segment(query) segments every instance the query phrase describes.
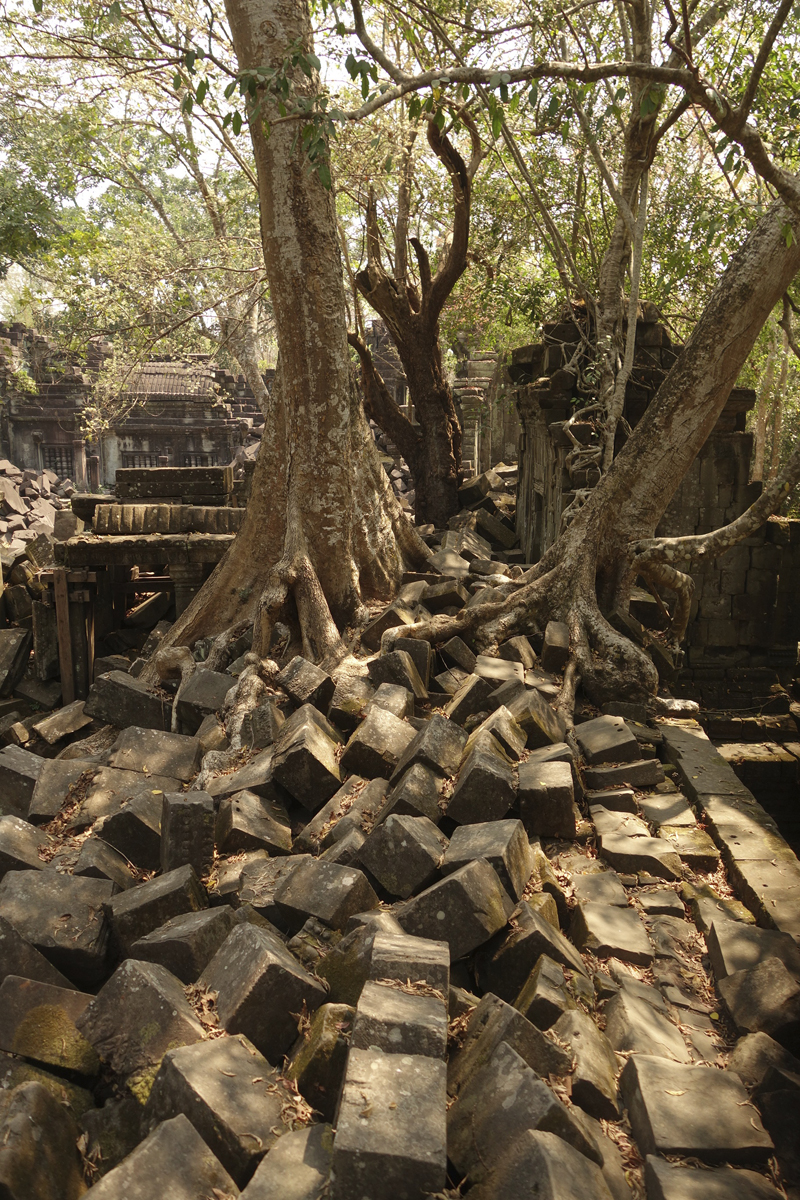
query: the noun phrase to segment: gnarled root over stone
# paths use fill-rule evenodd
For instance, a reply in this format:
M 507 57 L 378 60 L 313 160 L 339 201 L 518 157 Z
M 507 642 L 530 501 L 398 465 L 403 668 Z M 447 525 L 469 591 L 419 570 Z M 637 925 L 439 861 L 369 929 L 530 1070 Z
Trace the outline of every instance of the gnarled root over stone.
M 158 683 L 179 679 L 179 685 L 172 704 L 171 732 L 178 732 L 178 704 L 182 693 L 188 681 L 194 673 L 197 664 L 190 650 L 184 646 L 172 646 L 164 648 L 160 648 L 155 652 L 152 665 Z
M 505 599 L 467 608 L 453 616 L 440 616 L 385 632 L 382 644 L 387 649 L 400 637 L 418 637 L 439 645 L 454 636 L 466 636 L 476 651 L 493 653 L 502 642 L 513 636 L 541 631 L 550 620 L 564 622 L 570 630 L 570 657 L 556 706 L 570 722 L 579 680 L 589 700 L 598 704 L 623 696 L 632 701 L 647 702 L 657 688 L 657 672 L 648 654 L 615 631 L 600 611 L 593 586 L 587 579 L 585 570 L 577 571 L 565 560 L 552 565 L 542 559 L 543 573 L 536 575 L 537 567 L 527 573 L 520 587 Z

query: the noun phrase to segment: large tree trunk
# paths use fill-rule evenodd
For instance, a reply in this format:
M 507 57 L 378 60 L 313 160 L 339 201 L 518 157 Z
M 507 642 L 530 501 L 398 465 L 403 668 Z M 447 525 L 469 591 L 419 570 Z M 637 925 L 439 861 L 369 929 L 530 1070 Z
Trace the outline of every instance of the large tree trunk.
M 299 120 L 281 120 L 271 97 L 263 93 L 261 112 L 249 122 L 258 175 L 263 250 L 276 326 L 279 361 L 274 387 L 267 400 L 266 421 L 244 525 L 228 554 L 169 634 L 169 644 L 186 644 L 255 617 L 254 652 L 266 656 L 277 621 L 290 627 L 292 644 L 312 659 L 333 661 L 345 653 L 340 631 L 363 616 L 365 598 L 389 598 L 403 570 L 403 556 L 423 562 L 426 552 L 395 500 L 381 467 L 351 375 L 347 344 L 346 311 L 333 196 L 306 159 L 299 133 Z M 240 69 L 281 66 L 295 45 L 313 49 L 309 13 L 305 0 L 227 0 L 226 8 Z M 296 69 L 294 83 L 297 93 L 311 93 L 319 84 Z
M 413 399 L 416 418 L 422 434 L 413 467 L 409 462 L 414 477 L 416 518 L 418 525 L 431 522 L 439 528 L 446 528 L 448 518 L 459 510 L 458 489 L 460 481 L 462 430 L 455 406 L 452 391 L 443 367 L 437 326 L 429 337 L 419 339 L 418 344 L 407 352 L 403 358 L 410 395 Z
M 358 352 L 362 367 L 362 383 L 366 413 L 396 445 L 408 465 L 414 479 L 416 524 L 431 524 L 444 529 L 448 520 L 458 509 L 459 472 L 461 461 L 462 432 L 451 389 L 443 368 L 437 325 L 430 335 L 412 330 L 411 341 L 396 339 L 406 371 L 409 392 L 414 403 L 416 423 L 409 420 L 401 411 L 376 368 L 370 352 L 356 335 L 349 334 L 349 342 Z
M 567 530 L 523 579 L 521 588 L 502 602 L 473 607 L 454 617 L 439 617 L 403 629 L 403 636 L 431 637 L 437 642 L 458 634 L 469 634 L 477 648 L 489 649 L 513 634 L 528 631 L 553 619 L 566 622 L 570 628 L 573 665 L 564 685 L 568 701 L 578 672 L 590 697 L 597 702 L 622 694 L 631 699 L 646 699 L 657 683 L 655 668 L 644 652 L 613 630 L 605 617 L 615 608 L 624 608 L 636 572 L 648 573 L 660 583 L 681 583 L 680 573 L 643 553 L 675 491 L 719 418 L 740 370 L 768 316 L 800 268 L 800 221 L 777 205 L 764 215 L 721 277 L 696 328 L 633 434 Z M 788 218 L 796 235 L 788 248 L 781 230 Z

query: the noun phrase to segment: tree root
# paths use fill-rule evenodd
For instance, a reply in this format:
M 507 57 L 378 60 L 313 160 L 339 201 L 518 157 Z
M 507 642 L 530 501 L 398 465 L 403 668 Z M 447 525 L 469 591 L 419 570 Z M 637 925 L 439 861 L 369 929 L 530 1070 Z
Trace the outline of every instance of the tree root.
M 172 733 L 178 732 L 178 702 L 187 683 L 196 670 L 197 664 L 190 650 L 186 647 L 174 647 L 160 648 L 155 652 L 152 663 L 159 684 L 179 677 L 180 682 L 172 706 L 171 729 Z
M 245 620 L 237 622 L 226 629 L 216 637 L 204 665 L 207 670 L 222 671 L 228 664 L 230 655 L 229 651 L 230 645 L 244 635 L 251 623 Z
M 640 575 L 654 588 L 661 586 L 676 593 L 677 599 L 670 621 L 669 634 L 669 645 L 672 650 L 678 651 L 685 636 L 689 620 L 695 585 L 692 577 L 667 564 L 650 561 L 641 562 L 642 555 L 638 561 Z
M 256 659 L 257 664 L 247 665 L 234 685 L 235 691 L 226 697 L 224 721 L 231 750 L 237 753 L 242 747 L 242 729 L 245 719 L 263 700 L 266 694 L 272 691 L 260 676 L 260 661 Z
M 208 752 L 202 760 L 200 772 L 192 786 L 192 790 L 204 790 L 208 781 L 237 764 L 242 750 L 248 748 L 243 745 L 242 729 L 247 716 L 264 701 L 265 696 L 274 694 L 279 670 L 277 663 L 270 659 L 261 659 L 252 651 L 245 656 L 245 666 L 237 680 L 232 680 L 231 688 L 228 692 L 221 713 L 221 718 L 230 743 L 228 749 Z
M 583 571 L 572 571 L 563 561 L 531 580 L 536 568 L 522 577 L 519 588 L 504 600 L 466 608 L 454 616 L 442 615 L 386 631 L 382 639 L 382 650 L 389 651 L 399 637 L 414 637 L 440 644 L 454 636 L 467 636 L 476 651 L 493 653 L 503 641 L 518 634 L 531 634 L 551 620 L 563 621 L 569 627 L 571 656 L 556 706 L 570 722 L 579 682 L 591 701 L 601 704 L 621 694 L 633 700 L 646 702 L 657 688 L 657 672 L 648 654 L 612 628 L 599 609 L 593 589 L 587 585 Z
M 280 621 L 299 628 L 303 655 L 315 662 L 335 662 L 340 660 L 347 652 L 314 568 L 307 553 L 300 551 L 280 559 L 273 569 L 259 601 L 254 624 L 253 653 L 265 659 L 269 652 L 275 627 Z

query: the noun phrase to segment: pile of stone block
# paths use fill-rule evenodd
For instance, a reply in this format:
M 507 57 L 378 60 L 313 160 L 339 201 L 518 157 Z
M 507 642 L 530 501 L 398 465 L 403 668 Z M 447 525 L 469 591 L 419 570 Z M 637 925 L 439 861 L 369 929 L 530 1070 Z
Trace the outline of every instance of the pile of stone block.
M 171 732 L 172 700 L 120 668 L 99 675 L 88 702 L 57 711 L 36 725 L 40 743 L 63 747 L 53 758 L 13 744 L 0 751 L 0 1188 L 15 1200 L 78 1196 L 87 1184 L 97 1197 L 349 1200 L 464 1194 L 478 1200 L 605 1200 L 774 1199 L 800 1184 L 796 1131 L 800 1100 L 800 937 L 796 902 L 800 865 L 766 814 L 692 720 L 658 719 L 625 702 L 579 711 L 572 731 L 553 706 L 570 646 L 566 630 L 552 622 L 537 639 L 510 638 L 495 655 L 478 655 L 458 637 L 440 646 L 402 637 L 381 646 L 381 633 L 404 623 L 398 605 L 374 622 L 361 654 L 332 676 L 298 655 L 284 664 L 275 685 L 248 714 L 235 752 L 223 716 L 236 671 L 196 668 L 177 700 L 180 732 Z M 440 612 L 472 601 L 481 537 L 473 526 L 437 553 L 457 571 L 410 581 L 402 603 Z M 463 499 L 503 491 L 472 480 Z
M 384 467 L 396 497 L 405 511 L 413 514 L 415 499 L 415 492 L 413 480 L 408 465 L 396 446 L 379 427 L 374 421 L 370 420 L 370 427 Z
M 21 469 L 5 459 L 0 462 L 0 560 L 6 573 L 24 551 L 27 544 L 43 534 L 53 537 L 56 523 L 61 527 L 65 522 L 58 515 L 65 511 L 67 524 L 71 522 L 70 499 L 77 489 L 69 479 L 62 480 L 50 469 L 39 472 Z

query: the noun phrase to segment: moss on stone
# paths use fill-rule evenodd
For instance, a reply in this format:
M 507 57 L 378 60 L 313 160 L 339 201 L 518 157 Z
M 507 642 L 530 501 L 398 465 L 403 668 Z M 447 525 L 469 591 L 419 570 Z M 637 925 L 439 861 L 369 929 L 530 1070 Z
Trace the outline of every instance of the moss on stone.
M 149 1065 L 133 1073 L 126 1081 L 127 1088 L 140 1104 L 144 1106 L 148 1099 L 161 1064 L 160 1058 L 157 1063 Z
M 16 1028 L 11 1049 L 15 1053 L 86 1075 L 95 1075 L 99 1071 L 100 1061 L 95 1051 L 88 1041 L 82 1036 L 64 1010 L 55 1005 L 41 1005 L 30 1010 Z

